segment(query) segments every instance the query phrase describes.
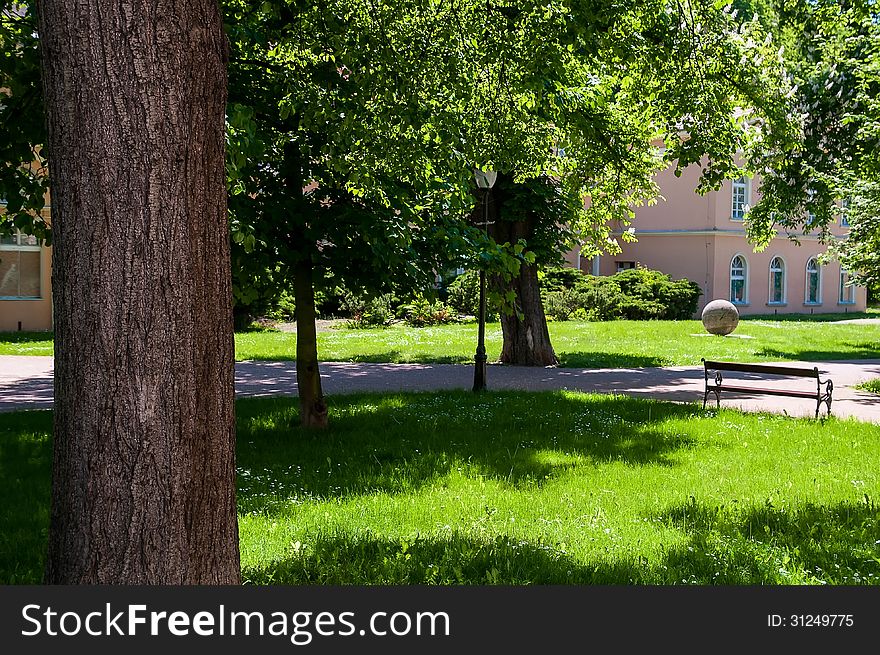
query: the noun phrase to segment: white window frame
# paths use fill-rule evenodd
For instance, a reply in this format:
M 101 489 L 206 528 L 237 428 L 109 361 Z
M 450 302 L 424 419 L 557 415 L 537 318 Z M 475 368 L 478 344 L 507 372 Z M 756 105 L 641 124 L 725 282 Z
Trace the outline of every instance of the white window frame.
M 616 272 L 621 272 L 621 271 L 634 269 L 637 267 L 637 263 L 634 261 L 627 260 L 629 261 L 615 261 Z
M 785 305 L 787 302 L 787 266 L 783 257 L 779 256 L 775 256 L 771 258 L 769 266 L 769 272 L 768 305 Z M 781 274 L 782 280 L 781 288 L 782 292 L 781 298 L 777 300 L 773 298 L 774 286 L 774 275 L 777 273 Z M 774 262 L 779 262 L 779 266 L 774 269 Z
M 846 285 L 844 280 L 849 281 L 849 273 L 845 268 L 841 267 L 839 275 L 839 284 L 838 289 L 839 293 L 838 302 L 839 305 L 855 305 L 855 286 L 851 284 Z
M 742 222 L 744 218 L 750 203 L 750 180 L 746 176 L 742 176 L 732 181 L 731 186 L 731 221 Z
M 817 257 L 813 256 L 807 259 L 805 266 L 805 277 L 804 304 L 810 306 L 820 306 L 822 303 L 822 267 L 818 262 Z M 817 296 L 816 300 L 810 300 L 809 292 L 810 288 L 810 262 L 814 263 L 816 268 L 815 273 L 817 277 Z
M 736 305 L 749 305 L 748 281 L 749 269 L 747 258 L 742 253 L 737 253 L 731 258 L 729 268 L 729 296 L 730 302 Z M 742 280 L 743 286 L 742 300 L 734 300 L 733 285 L 735 280 Z M 742 271 L 741 276 L 734 277 L 734 263 L 738 258 L 742 260 L 743 265 L 737 269 Z
M 816 220 L 816 214 L 812 211 L 808 211 L 806 225 L 808 228 L 812 228 L 815 224 Z M 808 202 L 811 202 L 815 199 L 816 193 L 814 189 L 811 188 L 807 190 L 807 194 Z
M 18 295 L 12 296 L 0 295 L 0 300 L 33 300 L 42 299 L 43 290 L 42 269 L 42 247 L 40 241 L 32 235 L 25 235 L 17 230 L 12 236 L 14 243 L 10 244 L 0 242 L 0 260 L 5 256 L 1 253 L 39 252 L 39 295 L 35 296 L 28 296 Z M 21 279 L 19 273 L 19 292 L 21 287 Z M 27 238 L 28 243 L 21 243 Z M 7 234 L 2 238 L 8 238 Z
M 841 211 L 840 223 L 841 227 L 850 227 L 848 216 L 848 211 L 850 202 L 848 198 L 842 198 L 840 207 Z

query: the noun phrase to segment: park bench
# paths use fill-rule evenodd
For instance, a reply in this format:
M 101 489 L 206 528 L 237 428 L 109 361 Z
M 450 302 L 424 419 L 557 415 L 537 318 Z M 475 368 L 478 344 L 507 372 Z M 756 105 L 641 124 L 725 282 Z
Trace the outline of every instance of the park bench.
M 710 393 L 714 393 L 719 408 L 721 392 L 770 395 L 812 399 L 816 401 L 816 418 L 818 418 L 822 402 L 826 403 L 829 417 L 831 409 L 833 384 L 830 379 L 822 381 L 818 368 L 813 368 L 756 364 L 746 364 L 731 362 L 709 361 L 702 359 L 704 364 L 705 388 L 703 408 L 705 409 Z M 775 378 L 811 378 L 816 380 L 816 390 L 798 389 L 781 386 L 749 386 L 750 380 L 735 380 L 733 384 L 723 379 L 723 372 L 736 372 L 766 377 L 771 375 Z M 710 371 L 714 373 L 712 383 L 710 383 Z

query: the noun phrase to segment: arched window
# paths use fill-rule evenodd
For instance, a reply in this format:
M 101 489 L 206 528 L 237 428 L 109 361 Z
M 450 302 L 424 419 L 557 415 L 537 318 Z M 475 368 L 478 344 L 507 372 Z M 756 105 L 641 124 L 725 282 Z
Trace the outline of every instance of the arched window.
M 773 257 L 770 262 L 769 275 L 769 302 L 772 304 L 781 304 L 785 302 L 785 263 L 781 257 Z
M 747 267 L 745 258 L 741 255 L 737 255 L 731 260 L 730 271 L 730 302 L 737 304 L 745 304 L 747 301 L 747 287 L 746 283 Z
M 839 296 L 839 304 L 854 304 L 855 300 L 854 293 L 855 289 L 851 283 L 849 274 L 847 270 L 841 267 L 840 273 Z
M 811 257 L 808 261 L 806 267 L 806 279 L 805 304 L 821 304 L 821 283 L 819 266 L 815 257 Z

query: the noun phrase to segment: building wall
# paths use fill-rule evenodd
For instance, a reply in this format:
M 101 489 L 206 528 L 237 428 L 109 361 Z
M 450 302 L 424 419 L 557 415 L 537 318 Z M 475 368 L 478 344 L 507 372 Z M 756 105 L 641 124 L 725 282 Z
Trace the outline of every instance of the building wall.
M 807 303 L 807 263 L 809 259 L 823 253 L 826 248 L 815 239 L 803 238 L 800 246 L 785 238 L 777 238 L 762 252 L 756 253 L 744 237 L 730 236 L 717 238 L 715 279 L 724 283 L 717 289 L 716 298 L 730 299 L 730 266 L 734 256 L 741 255 L 747 263 L 747 292 L 746 303 L 737 306 L 741 314 L 805 313 L 822 313 L 864 311 L 867 304 L 867 295 L 865 287 L 854 287 L 853 304 L 841 303 L 839 297 L 840 265 L 836 261 L 819 267 L 820 300 L 818 304 Z M 771 303 L 770 282 L 770 261 L 779 256 L 784 262 L 784 295 L 782 303 Z
M 19 299 L 6 299 L 0 298 L 0 331 L 48 331 L 53 329 L 52 301 L 51 290 L 51 248 L 43 246 L 40 251 L 40 297 L 36 299 L 27 298 Z M 48 206 L 43 212 L 44 216 L 48 217 L 49 211 Z M 4 251 L 0 251 L 1 259 Z
M 638 242 L 628 243 L 619 239 L 621 254 L 602 256 L 597 270 L 600 275 L 612 275 L 621 267 L 640 265 L 667 273 L 674 279 L 686 278 L 698 283 L 703 291 L 698 307 L 698 312 L 710 301 L 718 298 L 730 300 L 731 261 L 740 254 L 746 262 L 746 301 L 737 305 L 741 314 L 818 313 L 864 311 L 867 304 L 866 288 L 854 287 L 852 303 L 840 303 L 840 265 L 834 261 L 820 268 L 821 298 L 819 303 L 806 303 L 807 261 L 827 250 L 813 235 L 799 235 L 800 246 L 784 236 L 776 238 L 762 253 L 756 253 L 746 238 L 743 221 L 732 216 L 733 181 L 725 181 L 719 189 L 702 196 L 694 191 L 698 184 L 700 168 L 693 164 L 677 179 L 669 168 L 656 176 L 662 198 L 654 206 L 637 208 L 632 225 Z M 771 302 L 770 281 L 770 261 L 779 256 L 784 263 L 784 302 Z M 760 180 L 747 180 L 746 204 L 752 205 L 760 199 Z M 835 236 L 845 237 L 849 229 L 838 221 L 830 230 Z M 589 274 L 593 269 L 592 261 L 581 259 L 581 270 Z

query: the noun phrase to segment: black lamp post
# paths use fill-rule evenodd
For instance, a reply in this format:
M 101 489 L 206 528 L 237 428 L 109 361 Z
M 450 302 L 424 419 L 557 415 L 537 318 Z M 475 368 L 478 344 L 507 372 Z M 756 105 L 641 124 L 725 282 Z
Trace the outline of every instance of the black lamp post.
M 487 358 L 485 344 L 486 302 L 486 272 L 481 268 L 480 273 L 478 331 L 478 343 L 474 359 L 475 363 L 473 392 L 486 391 L 487 367 Z M 474 175 L 477 187 L 483 190 L 484 219 L 482 224 L 486 233 L 489 223 L 488 207 L 489 197 L 489 192 L 495 183 L 498 174 L 494 171 L 484 171 L 477 169 Z

